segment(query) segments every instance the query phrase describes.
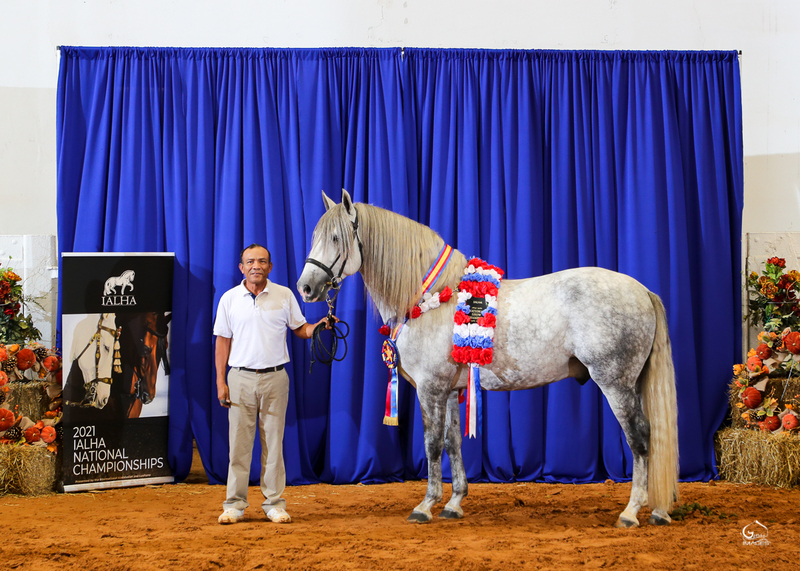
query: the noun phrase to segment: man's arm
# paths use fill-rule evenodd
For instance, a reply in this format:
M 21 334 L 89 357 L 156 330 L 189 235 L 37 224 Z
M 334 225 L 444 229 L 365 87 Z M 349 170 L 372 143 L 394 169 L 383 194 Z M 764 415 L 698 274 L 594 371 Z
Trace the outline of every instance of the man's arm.
M 226 378 L 228 358 L 230 353 L 232 339 L 220 336 L 216 336 L 215 353 L 216 379 L 218 398 L 222 406 L 229 408 L 230 403 L 229 391 Z
M 295 335 L 302 339 L 310 339 L 312 336 L 314 330 L 320 323 L 324 323 L 326 329 L 330 329 L 330 326 L 327 322 L 327 315 L 319 321 L 313 324 L 307 323 L 301 326 L 296 329 L 292 330 Z M 335 321 L 339 320 L 334 316 L 332 316 Z

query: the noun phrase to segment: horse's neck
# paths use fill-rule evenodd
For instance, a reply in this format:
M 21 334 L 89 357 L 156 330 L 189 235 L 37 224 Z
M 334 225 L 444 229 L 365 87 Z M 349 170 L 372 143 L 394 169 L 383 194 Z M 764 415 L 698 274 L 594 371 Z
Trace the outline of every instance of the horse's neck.
M 385 232 L 381 235 L 375 228 L 367 229 L 367 239 L 390 242 L 383 250 L 402 254 L 402 259 L 399 255 L 393 260 L 378 260 L 365 258 L 362 267 L 362 274 L 366 288 L 384 322 L 402 322 L 405 318 L 405 313 L 418 302 L 422 294 L 422 281 L 440 253 L 445 242 L 434 231 L 397 214 L 389 212 L 392 217 L 398 217 L 393 220 L 398 229 L 394 232 Z M 462 273 L 466 258 L 454 248 L 450 260 L 436 284 L 435 291 L 439 291 L 448 285 L 454 290 Z M 402 307 L 397 298 L 386 292 L 395 292 L 390 282 L 401 270 L 418 277 L 412 283 L 408 283 L 407 291 L 402 294 L 409 300 L 408 307 Z M 372 264 L 376 264 L 385 271 L 375 272 Z M 376 252 L 375 248 L 366 248 L 367 252 Z M 409 234 L 419 238 L 409 240 Z M 374 257 L 383 258 L 375 253 Z

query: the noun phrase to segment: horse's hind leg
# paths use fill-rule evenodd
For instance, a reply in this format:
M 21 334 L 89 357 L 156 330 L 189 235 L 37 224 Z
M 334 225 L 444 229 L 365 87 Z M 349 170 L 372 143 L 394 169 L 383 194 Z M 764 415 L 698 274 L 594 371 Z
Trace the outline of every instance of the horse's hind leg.
M 452 476 L 452 496 L 438 517 L 449 519 L 459 519 L 463 517 L 463 511 L 460 505 L 462 500 L 468 495 L 468 484 L 462 459 L 461 448 L 462 439 L 460 425 L 460 416 L 458 398 L 458 391 L 451 391 L 447 403 L 447 409 L 445 425 L 445 449 L 450 460 Z
M 604 391 L 610 406 L 621 426 L 633 455 L 633 461 L 632 488 L 629 503 L 616 521 L 615 526 L 626 528 L 639 526 L 637 515 L 640 509 L 648 503 L 647 487 L 648 483 L 648 454 L 650 430 L 649 423 L 644 414 L 639 396 L 631 389 L 610 389 L 606 387 Z
M 443 494 L 441 460 L 444 443 L 445 420 L 448 396 L 447 389 L 437 387 L 431 388 L 434 381 L 422 383 L 417 379 L 417 389 L 423 418 L 425 447 L 428 464 L 428 484 L 425 498 L 413 511 L 408 518 L 408 522 L 421 523 L 429 523 L 432 519 L 431 508 L 441 500 Z

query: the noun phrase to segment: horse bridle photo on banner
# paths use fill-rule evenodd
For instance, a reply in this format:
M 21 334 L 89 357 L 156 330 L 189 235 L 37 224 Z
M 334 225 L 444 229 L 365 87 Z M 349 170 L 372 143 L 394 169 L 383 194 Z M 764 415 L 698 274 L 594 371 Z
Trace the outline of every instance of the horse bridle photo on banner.
M 97 384 L 101 382 L 106 384 L 111 385 L 113 381 L 111 376 L 113 372 L 109 371 L 109 377 L 101 377 L 99 367 L 101 356 L 100 346 L 102 333 L 105 332 L 111 335 L 113 339 L 113 359 L 112 363 L 113 371 L 118 373 L 121 372 L 119 353 L 119 339 L 121 332 L 121 327 L 113 329 L 103 325 L 104 320 L 108 318 L 106 314 L 100 314 L 96 331 L 90 338 L 86 345 L 73 361 L 77 363 L 80 359 L 93 343 L 95 344 L 94 379 L 84 382 L 83 386 L 85 393 L 84 398 L 79 402 L 69 401 L 65 401 L 66 405 L 85 407 L 103 408 L 105 404 L 98 401 Z

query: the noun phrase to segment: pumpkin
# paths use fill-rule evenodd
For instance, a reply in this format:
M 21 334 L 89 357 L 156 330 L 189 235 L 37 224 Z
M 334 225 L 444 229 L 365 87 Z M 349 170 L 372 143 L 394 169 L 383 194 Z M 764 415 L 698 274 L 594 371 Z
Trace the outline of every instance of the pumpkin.
M 746 364 L 747 368 L 752 372 L 759 373 L 761 370 L 763 364 L 761 360 L 757 355 L 752 355 L 754 356 L 749 357 Z
M 54 372 L 58 370 L 61 366 L 61 362 L 59 358 L 55 355 L 51 355 L 46 357 L 43 363 L 45 369 L 50 372 Z
M 794 331 L 785 336 L 783 340 L 785 346 L 788 351 L 794 354 L 800 354 L 800 332 Z
M 765 417 L 764 420 L 759 423 L 760 429 L 767 431 L 773 431 L 777 429 L 781 426 L 781 422 L 779 418 L 773 415 Z
M 6 346 L 0 346 L 0 362 L 2 362 L 6 361 L 8 357 L 8 353 L 5 347 Z
M 18 351 L 17 356 L 17 368 L 21 371 L 27 370 L 35 363 L 36 359 L 34 352 L 31 349 L 25 348 Z
M 39 441 L 41 438 L 41 434 L 39 429 L 35 427 L 31 427 L 26 430 L 24 434 L 26 442 L 31 443 Z
M 770 347 L 762 342 L 756 349 L 757 356 L 761 359 L 765 360 L 771 357 L 772 351 Z
M 42 441 L 48 444 L 52 443 L 56 439 L 57 433 L 56 429 L 51 426 L 46 426 L 42 428 L 40 436 Z
M 791 414 L 786 414 L 783 418 L 783 423 L 782 421 L 783 428 L 787 430 L 791 430 L 797 428 L 800 423 L 795 415 Z
M 0 408 L 0 432 L 4 431 L 11 427 L 15 422 L 16 419 L 13 413 L 9 410 L 4 408 Z
M 746 387 L 742 393 L 741 397 L 743 402 L 748 408 L 753 409 L 759 406 L 762 401 L 762 397 L 760 391 L 759 391 L 753 387 Z
M 0 371 L 0 387 L 5 386 L 8 382 L 8 376 L 4 371 Z

